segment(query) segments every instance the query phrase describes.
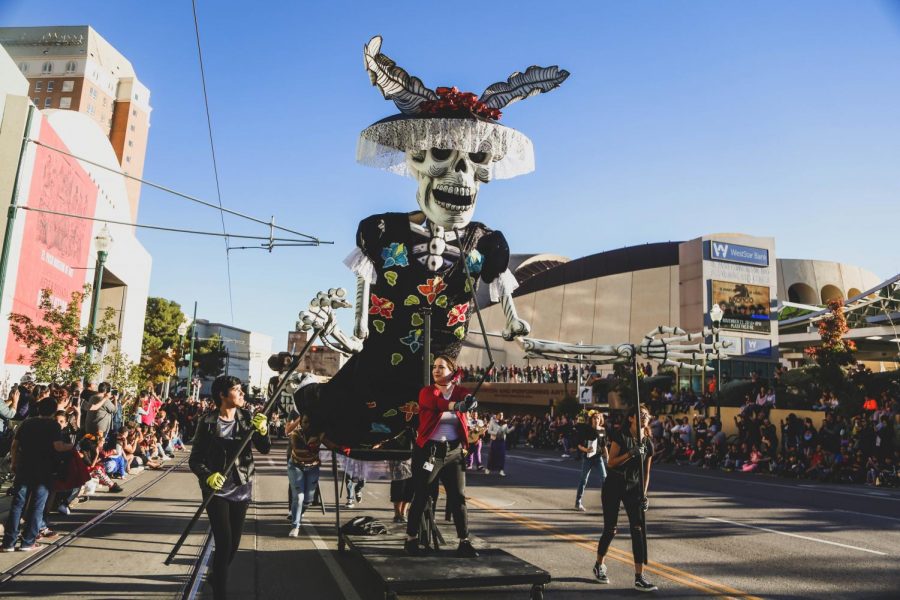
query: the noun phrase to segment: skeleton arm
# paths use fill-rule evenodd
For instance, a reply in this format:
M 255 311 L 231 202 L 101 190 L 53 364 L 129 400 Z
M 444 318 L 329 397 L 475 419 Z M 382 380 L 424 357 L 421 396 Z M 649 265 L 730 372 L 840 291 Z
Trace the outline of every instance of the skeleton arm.
M 370 290 L 370 284 L 363 276 L 357 276 L 356 302 L 355 313 L 354 337 L 360 340 L 366 340 L 368 335 L 369 288 Z
M 628 362 L 635 354 L 660 361 L 662 366 L 670 366 L 697 371 L 713 370 L 703 365 L 686 363 L 676 359 L 686 359 L 707 361 L 724 358 L 723 349 L 729 346 L 730 342 L 722 341 L 711 344 L 704 343 L 704 337 L 715 334 L 715 329 L 705 328 L 699 333 L 687 333 L 680 328 L 661 326 L 647 333 L 639 344 L 597 345 L 583 345 L 527 338 L 523 338 L 519 340 L 529 357 L 545 359 L 560 362 L 587 364 L 610 364 Z
M 519 318 L 514 303 L 511 293 L 505 291 L 501 294 L 500 301 L 506 320 L 506 326 L 502 332 L 502 337 L 509 342 L 518 337 L 527 336 L 531 330 L 529 323 Z

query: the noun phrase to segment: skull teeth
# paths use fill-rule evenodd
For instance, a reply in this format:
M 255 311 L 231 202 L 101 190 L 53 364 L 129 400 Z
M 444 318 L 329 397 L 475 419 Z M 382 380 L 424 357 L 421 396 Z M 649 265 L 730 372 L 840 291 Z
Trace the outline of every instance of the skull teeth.
M 443 185 L 438 185 L 436 188 L 438 191 L 457 196 L 472 196 L 471 190 L 468 186 L 450 185 L 445 184 Z
M 432 196 L 436 204 L 440 207 L 445 210 L 457 212 L 464 211 L 474 205 L 475 196 L 468 193 L 455 193 L 447 190 L 459 190 L 464 192 L 468 192 L 469 188 L 464 186 L 442 186 L 432 190 Z

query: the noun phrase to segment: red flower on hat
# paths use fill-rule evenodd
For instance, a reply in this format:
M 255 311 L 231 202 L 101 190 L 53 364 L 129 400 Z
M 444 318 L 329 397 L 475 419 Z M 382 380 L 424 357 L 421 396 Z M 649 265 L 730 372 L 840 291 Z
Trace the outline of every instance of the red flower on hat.
M 466 113 L 497 120 L 503 115 L 498 109 L 491 108 L 481 101 L 472 92 L 461 92 L 455 87 L 437 87 L 435 93 L 439 96 L 439 100 L 431 100 L 420 103 L 420 108 L 422 112 L 433 114 L 445 113 L 449 114 L 460 113 Z

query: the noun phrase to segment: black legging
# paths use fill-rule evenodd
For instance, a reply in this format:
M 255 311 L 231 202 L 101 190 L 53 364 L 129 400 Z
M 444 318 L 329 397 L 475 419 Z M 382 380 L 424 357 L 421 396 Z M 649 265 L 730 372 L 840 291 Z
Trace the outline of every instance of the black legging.
M 636 563 L 643 563 L 646 559 L 647 552 L 644 535 L 642 535 L 642 527 L 643 517 L 640 505 L 643 494 L 639 483 L 626 483 L 625 478 L 612 470 L 604 482 L 601 494 L 604 524 L 602 534 L 598 543 L 598 554 L 603 557 L 607 554 L 611 541 L 616 535 L 620 502 L 624 504 L 630 527 L 631 533 L 633 557 Z
M 235 555 L 240 544 L 243 526 L 249 502 L 233 502 L 222 498 L 215 495 L 206 507 L 215 544 L 215 550 L 212 561 L 212 577 L 210 581 L 214 592 L 214 600 L 224 600 L 227 596 L 227 578 L 229 567 Z
M 424 448 L 415 447 L 412 456 L 412 464 L 414 495 L 408 514 L 407 533 L 410 537 L 418 536 L 421 519 L 427 503 L 432 497 L 432 486 L 438 478 L 446 490 L 448 506 L 451 506 L 458 537 L 462 540 L 468 538 L 467 515 L 465 496 L 465 480 L 464 461 L 461 447 L 457 447 L 445 453 L 440 449 L 443 443 L 427 442 Z M 436 449 L 433 470 L 427 471 L 422 467 L 431 454 L 432 448 Z

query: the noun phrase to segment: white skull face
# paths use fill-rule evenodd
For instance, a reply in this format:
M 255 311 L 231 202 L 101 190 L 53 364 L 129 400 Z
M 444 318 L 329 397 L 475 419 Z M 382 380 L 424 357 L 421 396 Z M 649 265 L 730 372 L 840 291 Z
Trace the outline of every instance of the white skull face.
M 490 181 L 491 173 L 490 165 L 492 157 L 490 151 L 470 153 L 455 150 L 433 148 L 429 150 L 407 152 L 407 163 L 414 172 L 419 183 L 417 194 L 417 200 L 421 209 L 429 221 L 446 229 L 462 228 L 468 225 L 472 218 L 474 212 L 479 185 Z

